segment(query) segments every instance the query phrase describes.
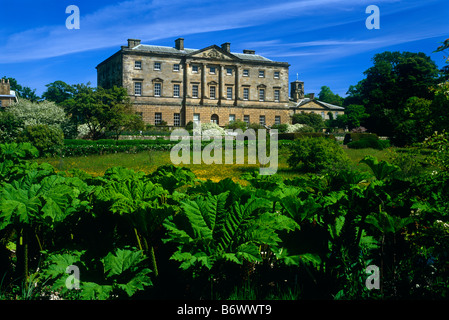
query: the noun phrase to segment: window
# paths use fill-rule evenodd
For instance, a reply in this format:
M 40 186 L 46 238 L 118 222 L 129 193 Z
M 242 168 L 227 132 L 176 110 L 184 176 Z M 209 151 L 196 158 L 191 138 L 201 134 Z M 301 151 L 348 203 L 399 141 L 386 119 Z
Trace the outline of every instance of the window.
M 200 124 L 200 114 L 194 114 L 193 117 L 193 122 L 198 125 Z
M 259 89 L 259 101 L 264 101 L 265 99 L 265 89 Z
M 198 85 L 192 85 L 192 97 L 194 98 L 198 98 Z
M 338 116 L 338 111 L 336 111 L 335 114 L 335 118 L 339 117 Z
M 275 124 L 281 124 L 281 117 L 279 116 L 275 116 Z
M 231 122 L 235 122 L 236 119 L 235 114 L 230 114 L 229 116 L 229 120 L 230 124 Z
M 160 97 L 161 95 L 161 83 L 155 83 L 154 86 L 154 96 Z
M 265 116 L 263 115 L 261 115 L 259 121 L 260 125 L 264 126 L 265 124 Z
M 279 79 L 280 77 L 280 72 L 279 71 L 275 71 L 274 73 L 274 77 L 275 79 Z
M 210 70 L 210 74 L 215 74 L 216 72 L 216 68 L 214 67 L 210 67 L 209 70 Z
M 194 73 L 198 73 L 198 65 L 192 65 L 192 72 Z
M 276 89 L 275 91 L 274 89 L 274 100 L 277 102 L 279 102 L 280 98 L 280 90 Z
M 159 62 L 155 62 L 154 65 L 154 70 L 161 70 L 161 63 Z
M 321 112 L 321 115 L 322 119 L 325 119 L 325 112 Z
M 244 115 L 244 122 L 248 124 L 249 126 L 250 122 L 250 116 L 248 115 Z
M 228 75 L 232 75 L 232 68 L 226 68 L 226 74 Z
M 2 101 L 0 99 L 0 107 L 2 107 Z
M 180 95 L 180 85 L 178 84 L 174 84 L 173 87 L 173 96 L 175 97 L 179 97 Z
M 248 69 L 244 69 L 243 72 L 243 76 L 248 77 L 249 75 L 249 70 Z
M 155 113 L 155 125 L 157 125 L 161 124 L 162 120 L 162 113 Z
M 135 82 L 134 85 L 134 93 L 136 96 L 140 96 L 142 93 L 142 82 Z
M 174 113 L 174 125 L 175 127 L 179 127 L 181 125 L 180 118 L 180 113 Z
M 215 86 L 211 86 L 210 89 L 210 99 L 216 99 L 216 88 Z
M 259 77 L 261 78 L 265 77 L 265 73 L 264 70 L 260 70 L 259 73 Z
M 249 100 L 249 88 L 243 88 L 243 99 L 245 100 Z
M 232 87 L 227 87 L 227 99 L 232 99 Z
M 142 69 L 142 61 L 135 61 L 135 69 Z
M 173 71 L 175 72 L 179 72 L 180 70 L 180 65 L 178 64 L 174 64 L 173 67 Z

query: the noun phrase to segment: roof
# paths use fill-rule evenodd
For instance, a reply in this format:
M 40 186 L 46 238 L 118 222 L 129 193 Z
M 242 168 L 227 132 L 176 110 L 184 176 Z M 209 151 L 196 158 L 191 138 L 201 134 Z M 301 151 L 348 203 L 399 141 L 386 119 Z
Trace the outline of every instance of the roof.
M 8 95 L 0 95 L 0 97 L 5 98 L 17 98 L 15 91 L 11 90 L 10 89 L 10 94 Z
M 140 44 L 130 50 L 139 51 L 169 54 L 186 55 L 190 55 L 198 51 L 205 50 L 203 49 L 190 49 L 186 48 L 183 50 L 179 50 L 173 47 L 160 46 L 152 45 L 148 45 Z M 238 53 L 230 52 L 230 54 L 242 60 L 252 61 L 256 61 L 273 62 L 273 61 L 265 57 L 256 54 Z M 213 46 L 219 49 L 221 49 L 217 46 Z
M 298 102 L 294 102 L 291 104 L 295 104 L 291 106 L 296 108 L 301 107 L 302 107 L 308 104 L 309 103 L 314 102 L 326 108 L 326 109 L 338 111 L 341 110 L 345 110 L 345 108 L 321 101 L 316 99 L 304 98 L 302 100 L 301 98 Z

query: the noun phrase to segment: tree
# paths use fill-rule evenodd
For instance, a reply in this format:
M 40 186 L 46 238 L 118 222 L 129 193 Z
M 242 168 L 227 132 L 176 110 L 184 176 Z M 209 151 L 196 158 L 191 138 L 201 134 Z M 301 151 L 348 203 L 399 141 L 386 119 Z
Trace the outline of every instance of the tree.
M 316 131 L 317 131 L 324 127 L 324 123 L 323 119 L 319 114 L 311 113 L 297 113 L 299 114 L 294 114 L 292 117 L 292 124 L 304 124 L 311 127 Z
M 323 86 L 322 85 L 321 90 L 318 96 L 320 101 L 321 101 L 335 105 L 340 106 L 342 106 L 344 99 L 337 94 L 334 94 L 329 87 L 325 86 Z
M 73 97 L 65 101 L 63 104 L 67 111 L 72 117 L 77 124 L 86 124 L 89 128 L 91 138 L 98 139 L 104 136 L 106 132 L 114 132 L 117 138 L 123 130 L 143 127 L 143 121 L 133 110 L 132 104 L 125 88 L 119 88 L 115 86 L 111 89 L 97 88 L 82 84 L 74 85 L 75 91 Z
M 73 97 L 74 91 L 75 93 L 75 89 L 73 86 L 69 85 L 66 83 L 59 80 L 46 85 L 47 89 L 43 94 L 42 97 L 46 100 L 55 102 L 57 104 L 61 104 L 65 101 Z
M 366 126 L 370 131 L 375 132 L 381 135 L 392 136 L 396 134 L 395 129 L 399 124 L 409 119 L 405 118 L 403 110 L 408 98 L 415 96 L 419 98 L 432 100 L 433 95 L 428 88 L 436 84 L 438 69 L 436 65 L 428 56 L 423 53 L 399 52 L 387 52 L 376 54 L 373 58 L 374 65 L 364 72 L 366 78 L 359 82 L 357 86 L 351 86 L 348 92 L 348 97 L 345 101 L 345 105 L 350 104 L 357 104 L 364 105 L 369 116 L 366 120 Z
M 40 124 L 51 126 L 55 126 L 61 128 L 66 121 L 67 118 L 64 109 L 53 102 L 48 101 L 44 101 L 39 103 L 24 99 L 20 99 L 18 103 L 13 103 L 7 110 L 6 112 L 10 113 L 18 119 L 23 122 L 23 126 L 37 125 Z
M 370 116 L 365 112 L 365 107 L 362 105 L 351 104 L 351 105 L 346 106 L 344 115 L 339 115 L 333 122 L 337 127 L 344 128 L 348 127 L 349 130 L 360 127 L 365 119 Z

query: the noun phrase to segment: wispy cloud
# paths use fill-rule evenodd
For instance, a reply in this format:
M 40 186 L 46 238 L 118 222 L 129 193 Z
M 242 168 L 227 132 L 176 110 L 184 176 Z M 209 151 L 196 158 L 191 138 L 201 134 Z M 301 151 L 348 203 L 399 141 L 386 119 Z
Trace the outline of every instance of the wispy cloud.
M 301 21 L 299 17 L 315 15 L 318 11 L 323 15 L 334 15 L 340 11 L 349 11 L 356 7 L 361 7 L 370 1 L 361 0 L 317 0 L 295 1 L 275 3 L 269 2 L 251 1 L 243 3 L 239 1 L 231 1 L 223 3 L 200 0 L 193 0 L 188 3 L 180 0 L 162 1 L 129 0 L 110 5 L 88 14 L 84 14 L 81 4 L 81 30 L 67 30 L 63 24 L 47 26 L 26 30 L 10 35 L 0 49 L 0 63 L 8 63 L 47 58 L 91 50 L 122 45 L 127 38 L 138 37 L 147 41 L 152 41 L 182 35 L 234 29 L 254 26 L 270 23 L 287 18 L 298 18 L 298 25 Z M 297 43 L 297 47 L 316 46 L 312 41 L 308 43 Z M 394 2 L 397 0 L 379 0 L 386 3 Z

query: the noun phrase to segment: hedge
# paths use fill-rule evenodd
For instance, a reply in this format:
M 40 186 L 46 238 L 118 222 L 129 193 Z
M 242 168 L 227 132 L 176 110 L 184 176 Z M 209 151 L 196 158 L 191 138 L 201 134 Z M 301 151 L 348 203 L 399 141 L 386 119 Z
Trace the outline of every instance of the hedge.
M 329 138 L 333 140 L 336 140 L 335 136 L 331 134 L 319 133 L 308 133 L 304 132 L 302 133 L 298 132 L 294 132 L 296 133 L 284 133 L 278 134 L 278 140 L 295 140 L 297 139 L 310 137 L 315 138 L 323 137 L 325 138 Z
M 345 136 L 343 143 L 345 145 L 351 142 L 358 141 L 364 139 L 380 140 L 379 139 L 377 135 L 378 134 L 370 133 L 347 133 Z

